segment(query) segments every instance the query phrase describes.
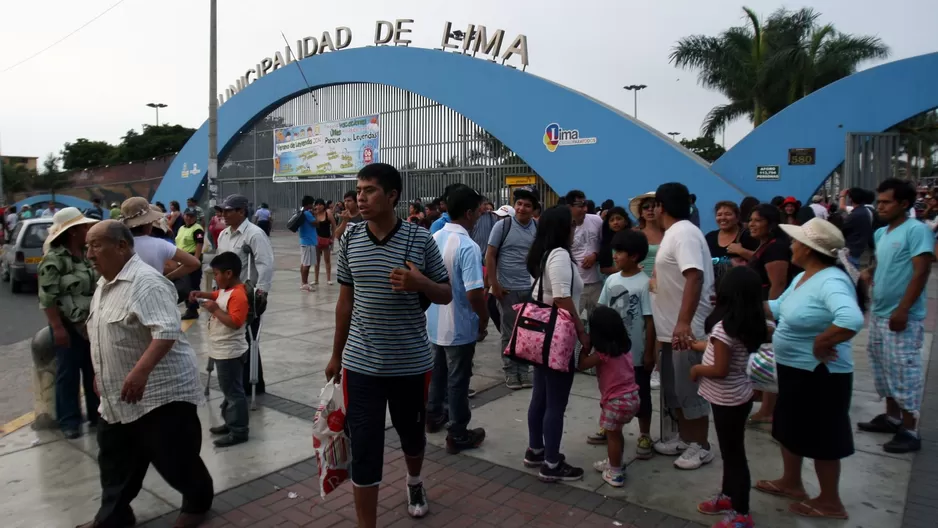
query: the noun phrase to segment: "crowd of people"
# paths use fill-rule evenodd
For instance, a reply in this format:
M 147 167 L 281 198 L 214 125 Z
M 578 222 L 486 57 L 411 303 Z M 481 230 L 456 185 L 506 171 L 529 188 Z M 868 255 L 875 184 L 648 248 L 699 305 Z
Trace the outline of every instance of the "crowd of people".
M 327 283 L 331 284 L 331 250 L 335 248 L 337 290 L 335 338 L 325 377 L 342 383 L 351 453 L 350 471 L 359 526 L 375 527 L 383 464 L 385 408 L 400 438 L 407 470 L 407 510 L 412 517 L 424 517 L 430 508 L 421 476 L 426 434 L 446 429 L 446 450 L 453 454 L 482 445 L 486 430 L 471 426 L 470 385 L 476 344 L 487 338 L 491 320 L 499 335 L 505 385 L 512 390 L 532 389 L 527 417 L 528 443 L 522 463 L 547 483 L 583 479 L 584 470 L 560 452 L 565 414 L 576 370 L 595 372 L 601 411 L 597 431 L 582 440 L 607 446 L 607 457 L 591 465 L 611 487 L 626 485 L 624 426 L 638 418 L 637 459 L 674 455 L 676 469 L 694 470 L 716 459 L 708 428 L 712 417 L 724 470 L 719 494 L 697 505 L 700 512 L 724 517 L 714 527 L 754 527 L 749 504 L 751 481 L 745 449 L 747 429 L 769 423 L 785 468 L 779 479 L 756 481 L 755 490 L 791 499 L 790 512 L 810 517 L 847 518 L 839 493 L 840 461 L 855 451 L 849 413 L 854 369 L 852 341 L 870 309 L 869 354 L 877 392 L 886 399 L 885 412 L 857 425 L 861 430 L 893 435 L 882 449 L 899 454 L 921 449 L 918 424 L 922 390 L 925 289 L 936 246 L 927 212 L 914 219 L 918 191 L 908 182 L 889 178 L 874 191 L 849 188 L 835 205 L 818 196 L 805 208 L 794 199 L 719 201 L 713 211 L 718 229 L 703 234 L 694 197 L 682 183 L 666 183 L 619 206 L 607 199 L 598 210 L 582 191 L 572 189 L 553 207 L 545 207 L 535 186 L 514 188 L 511 204 L 498 208 L 466 184 L 449 185 L 432 209 L 415 207 L 403 218 L 396 212 L 403 187 L 399 171 L 377 162 L 364 168 L 340 205 L 303 197 L 299 233 L 302 291 L 313 291 L 319 282 L 320 260 L 325 261 Z M 132 502 L 150 463 L 184 497 L 177 527 L 199 526 L 212 502 L 212 480 L 199 456 L 202 431 L 195 409 L 203 400 L 195 356 L 180 323 L 208 311 L 212 362 L 218 373 L 224 423 L 209 430 L 220 448 L 249 441 L 248 386 L 265 393 L 260 355 L 255 376 L 249 374 L 251 340 L 256 338 L 273 273 L 269 209 L 263 204 L 253 215 L 247 198 L 231 194 L 217 208 L 207 231 L 217 251 L 211 263 L 215 289 L 202 291 L 203 216 L 194 200 L 183 211 L 174 201 L 167 212 L 139 197 L 122 202 L 116 220 L 100 220 L 71 207 L 55 211 L 39 273 L 39 299 L 50 325 L 57 355 L 56 408 L 60 427 L 69 439 L 81 435 L 80 386 L 84 386 L 85 414 L 101 445 L 102 500 L 97 517 L 83 527 L 133 525 Z M 535 301 L 563 312 L 579 345 L 571 370 L 523 362 L 507 352 L 517 344 L 518 310 Z M 747 369 L 753 354 L 769 351 L 776 368 L 775 386 L 756 392 Z M 651 437 L 652 391 L 658 388 L 674 429 Z M 812 498 L 805 492 L 801 467 L 805 457 L 813 459 L 821 494 Z

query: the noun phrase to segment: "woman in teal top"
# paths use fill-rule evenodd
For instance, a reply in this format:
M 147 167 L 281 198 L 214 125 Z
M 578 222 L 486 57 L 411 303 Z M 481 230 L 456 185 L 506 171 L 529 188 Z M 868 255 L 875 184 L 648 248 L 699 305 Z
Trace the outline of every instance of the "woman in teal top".
M 649 244 L 648 254 L 642 263 L 642 267 L 643 271 L 649 278 L 653 277 L 655 258 L 664 233 L 658 224 L 656 220 L 654 209 L 655 201 L 655 192 L 649 192 L 636 197 L 630 200 L 629 207 L 632 214 L 638 221 L 638 225 L 637 229 L 645 234 Z
M 767 302 L 767 310 L 778 323 L 773 338 L 779 393 L 773 416 L 772 435 L 781 444 L 784 472 L 779 480 L 757 482 L 756 489 L 772 494 L 796 500 L 789 508 L 795 514 L 846 519 L 847 515 L 839 494 L 840 460 L 854 453 L 853 432 L 849 417 L 853 377 L 852 339 L 864 324 L 865 286 L 855 282 L 839 264 L 837 254 L 845 245 L 841 231 L 829 222 L 815 217 L 802 226 L 783 225 L 782 229 L 792 238 L 792 263 L 804 269 L 778 298 Z M 813 458 L 821 494 L 809 499 L 800 476 L 803 458 Z

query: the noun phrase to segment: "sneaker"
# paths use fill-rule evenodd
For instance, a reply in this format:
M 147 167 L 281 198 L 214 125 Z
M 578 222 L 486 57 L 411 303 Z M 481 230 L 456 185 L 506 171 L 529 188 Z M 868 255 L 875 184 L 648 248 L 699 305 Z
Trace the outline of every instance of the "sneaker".
M 302 292 L 310 292 L 311 290 L 311 288 L 309 284 L 307 283 L 303 283 L 300 288 Z
M 707 515 L 719 515 L 733 512 L 731 498 L 721 493 L 710 500 L 698 504 L 697 508 L 698 512 Z
M 223 425 L 212 427 L 208 431 L 213 435 L 226 435 L 230 432 L 227 425 Z
M 598 472 L 603 472 L 610 468 L 608 461 L 608 458 L 593 463 L 593 468 Z
M 660 389 L 660 372 L 656 370 L 652 372 L 650 379 L 650 386 L 652 390 L 656 390 Z
M 438 432 L 444 428 L 448 422 L 448 417 L 445 412 L 443 415 L 436 417 L 430 416 L 428 415 L 426 419 L 425 429 L 427 433 L 433 434 Z
M 734 511 L 729 511 L 724 519 L 713 525 L 712 528 L 754 528 L 754 523 L 751 514 L 745 514 L 747 515 L 740 514 Z
M 181 315 L 181 320 L 194 320 L 199 318 L 199 315 L 197 310 L 189 309 L 188 308 L 182 316 Z
M 447 435 L 446 440 L 446 451 L 450 454 L 457 454 L 463 450 L 477 448 L 482 444 L 486 435 L 484 428 L 477 428 L 475 429 L 467 430 L 466 434 L 462 437 L 454 437 L 451 435 Z
M 332 284 L 333 286 L 333 281 L 331 280 L 327 280 L 327 285 L 331 286 Z
M 516 375 L 505 375 L 505 383 L 507 387 L 512 390 L 520 390 L 523 386 L 520 377 Z
M 589 435 L 587 439 L 587 443 L 591 445 L 605 445 L 607 442 L 606 433 L 604 429 L 600 429 L 595 433 Z
M 897 454 L 913 452 L 918 452 L 921 448 L 921 439 L 904 428 L 900 428 L 893 438 L 883 446 L 885 452 Z
M 527 371 L 523 371 L 519 376 L 519 381 L 521 385 L 521 388 L 532 388 L 533 386 L 530 373 Z
M 878 415 L 868 422 L 860 422 L 857 424 L 859 429 L 865 432 L 882 433 L 897 434 L 900 428 L 900 424 L 890 421 L 886 414 Z
M 541 481 L 550 483 L 564 481 L 573 481 L 580 480 L 584 477 L 584 472 L 582 468 L 573 467 L 561 459 L 555 468 L 550 468 L 545 461 L 541 466 L 538 477 Z
M 678 459 L 674 461 L 674 466 L 680 469 L 691 470 L 698 469 L 703 465 L 712 462 L 715 457 L 714 453 L 710 450 L 705 449 L 699 444 L 695 443 L 691 443 Z
M 248 441 L 248 436 L 236 436 L 230 433 L 217 439 L 212 442 L 217 447 L 228 447 L 244 443 Z
M 473 398 L 477 395 L 477 391 L 474 389 L 469 389 L 468 394 L 468 398 Z
M 662 439 L 654 444 L 653 448 L 657 453 L 668 456 L 675 456 L 684 452 L 689 446 L 678 437 L 672 439 L 666 440 Z
M 408 512 L 411 517 L 420 518 L 426 516 L 429 511 L 427 496 L 427 494 L 422 482 L 415 485 L 407 485 L 408 508 Z
M 647 460 L 653 457 L 654 453 L 654 444 L 650 437 L 646 435 L 642 435 L 638 440 L 636 448 L 636 458 L 643 460 Z
M 602 477 L 605 482 L 611 486 L 619 488 L 624 486 L 626 475 L 624 470 L 620 469 L 607 468 L 602 472 Z
M 542 450 L 540 453 L 536 453 L 530 448 L 528 448 L 525 453 L 523 462 L 525 467 L 532 468 L 540 467 L 544 463 L 545 459 L 545 451 Z M 564 461 L 566 457 L 562 454 L 560 454 L 560 460 Z

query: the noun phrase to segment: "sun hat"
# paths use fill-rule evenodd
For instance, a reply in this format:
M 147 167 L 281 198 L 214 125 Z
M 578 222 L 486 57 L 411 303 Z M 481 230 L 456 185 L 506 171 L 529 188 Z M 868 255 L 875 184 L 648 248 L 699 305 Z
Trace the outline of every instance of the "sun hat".
M 129 228 L 133 228 L 158 221 L 163 215 L 156 206 L 151 206 L 145 198 L 141 197 L 132 197 L 124 201 L 121 205 L 121 221 Z
M 797 200 L 796 198 L 792 196 L 787 196 L 782 203 L 782 207 L 788 204 L 797 204 Z
M 629 201 L 629 210 L 637 220 L 641 218 L 641 211 L 640 206 L 642 202 L 648 199 L 655 199 L 656 193 L 654 192 L 648 192 L 641 195 L 637 196 L 633 198 Z
M 78 225 L 98 223 L 98 220 L 86 217 L 83 214 L 80 210 L 74 207 L 67 207 L 56 212 L 52 218 L 53 221 L 51 226 L 48 230 L 48 235 L 43 245 L 43 250 L 46 254 L 51 247 L 52 242 L 70 228 Z
M 845 247 L 845 240 L 840 229 L 828 221 L 816 217 L 811 219 L 801 226 L 786 224 L 779 226 L 791 238 L 826 256 L 837 257 L 837 252 Z
M 503 205 L 494 211 L 495 215 L 501 217 L 510 217 L 514 218 L 516 214 L 515 208 L 510 205 Z

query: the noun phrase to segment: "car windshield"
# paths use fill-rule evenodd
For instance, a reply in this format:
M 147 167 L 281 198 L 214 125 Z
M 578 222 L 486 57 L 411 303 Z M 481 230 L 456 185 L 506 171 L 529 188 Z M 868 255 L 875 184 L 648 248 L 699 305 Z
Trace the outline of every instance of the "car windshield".
M 22 242 L 22 247 L 25 249 L 29 249 L 42 248 L 44 242 L 48 235 L 48 230 L 51 224 L 47 223 L 36 223 L 28 225 L 26 232 Z

